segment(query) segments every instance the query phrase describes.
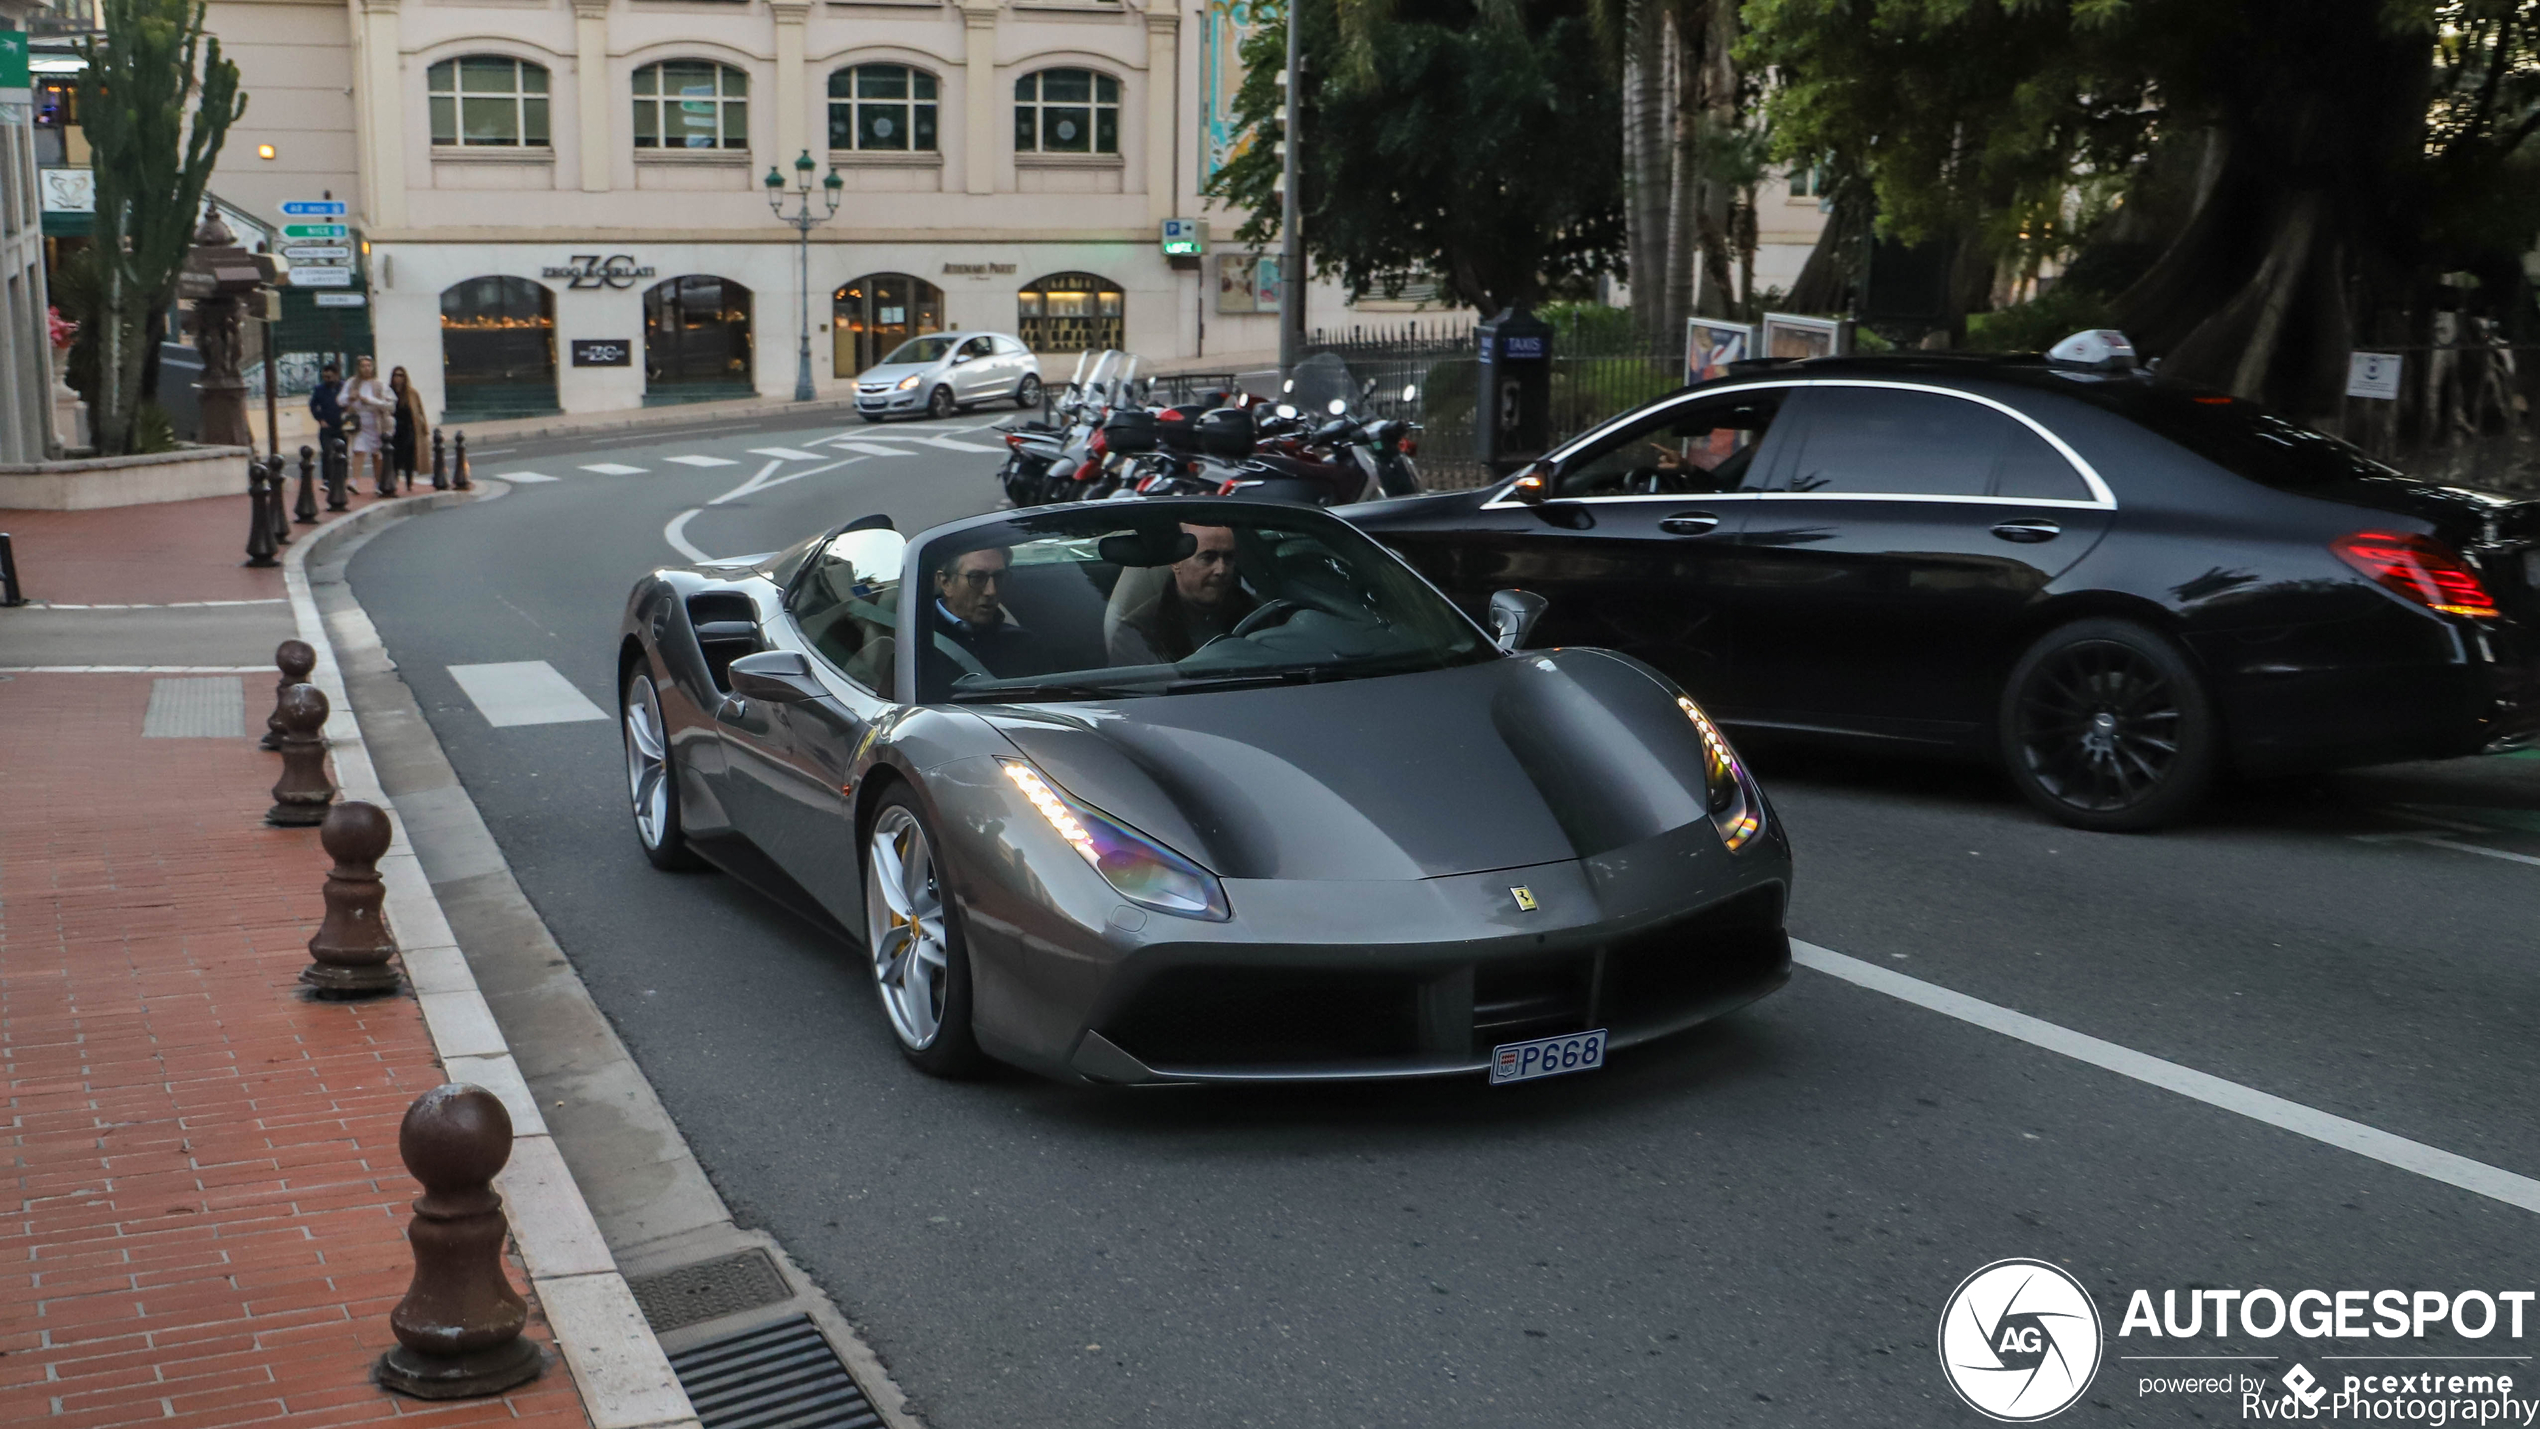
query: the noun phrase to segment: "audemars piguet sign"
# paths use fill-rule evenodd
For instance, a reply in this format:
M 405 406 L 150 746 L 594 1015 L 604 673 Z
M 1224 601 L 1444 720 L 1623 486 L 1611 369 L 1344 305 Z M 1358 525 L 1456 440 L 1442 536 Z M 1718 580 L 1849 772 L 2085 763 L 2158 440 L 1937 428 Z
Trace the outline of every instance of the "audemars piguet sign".
M 568 265 L 544 267 L 541 276 L 550 279 L 567 279 L 568 289 L 624 289 L 655 275 L 655 268 L 648 266 L 638 266 L 630 254 L 611 255 L 577 254 L 571 256 Z

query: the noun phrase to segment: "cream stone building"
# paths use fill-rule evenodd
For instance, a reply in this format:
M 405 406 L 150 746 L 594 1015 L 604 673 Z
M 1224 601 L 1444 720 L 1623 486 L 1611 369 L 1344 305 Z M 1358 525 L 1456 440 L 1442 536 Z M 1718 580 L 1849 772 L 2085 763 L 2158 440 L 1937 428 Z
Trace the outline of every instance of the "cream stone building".
M 1231 250 L 1234 219 L 1199 196 L 1229 141 L 1224 119 L 1249 0 L 1015 0 L 355 0 L 212 0 L 209 20 L 252 98 L 212 181 L 223 200 L 283 222 L 282 203 L 331 197 L 348 205 L 346 239 L 281 237 L 330 267 L 329 246 L 352 250 L 342 287 L 294 288 L 298 317 L 367 324 L 382 364 L 406 366 L 434 409 L 455 415 L 604 410 L 736 394 L 793 392 L 804 301 L 795 231 L 772 216 L 762 180 L 811 158 L 814 213 L 825 211 L 818 182 L 837 173 L 840 207 L 810 238 L 808 291 L 815 386 L 828 395 L 905 337 L 940 327 L 1015 333 L 1063 374 L 1079 347 L 1119 345 L 1155 358 L 1257 355 L 1277 346 L 1254 256 Z M 1176 267 L 1158 243 L 1163 219 L 1208 219 L 1209 254 Z

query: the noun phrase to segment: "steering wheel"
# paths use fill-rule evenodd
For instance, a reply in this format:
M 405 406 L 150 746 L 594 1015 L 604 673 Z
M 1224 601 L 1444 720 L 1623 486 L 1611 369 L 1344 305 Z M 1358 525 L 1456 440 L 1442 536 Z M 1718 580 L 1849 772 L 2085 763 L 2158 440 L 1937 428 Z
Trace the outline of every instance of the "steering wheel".
M 1228 632 L 1228 638 L 1242 638 L 1280 619 L 1288 618 L 1304 608 L 1299 602 L 1287 599 L 1272 599 L 1248 614 Z

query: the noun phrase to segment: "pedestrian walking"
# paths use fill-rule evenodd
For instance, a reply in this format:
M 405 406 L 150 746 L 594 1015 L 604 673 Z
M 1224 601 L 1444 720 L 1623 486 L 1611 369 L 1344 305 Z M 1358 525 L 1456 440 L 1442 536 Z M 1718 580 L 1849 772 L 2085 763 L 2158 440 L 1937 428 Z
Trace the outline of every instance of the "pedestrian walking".
M 308 404 L 322 446 L 326 437 L 340 434 L 344 415 L 341 367 L 331 363 L 323 367 L 319 381 L 311 392 Z
M 393 471 L 401 478 L 404 488 L 410 491 L 413 487 L 420 453 L 429 442 L 429 429 L 420 393 L 413 385 L 406 369 L 400 366 L 392 370 L 388 383 L 394 400 L 390 445 Z
M 342 397 L 344 409 L 356 425 L 350 448 L 354 457 L 369 456 L 373 489 L 388 495 L 392 489 L 385 478 L 389 424 L 396 402 L 387 384 L 379 378 L 372 357 L 358 357 L 354 379 L 347 383 Z

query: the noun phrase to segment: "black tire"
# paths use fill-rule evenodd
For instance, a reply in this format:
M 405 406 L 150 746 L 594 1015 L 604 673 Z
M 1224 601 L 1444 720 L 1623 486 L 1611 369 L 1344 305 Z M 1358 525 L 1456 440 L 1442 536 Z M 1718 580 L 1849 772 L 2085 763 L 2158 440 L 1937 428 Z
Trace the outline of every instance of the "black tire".
M 2221 766 L 2221 726 L 2192 662 L 2172 642 L 2144 625 L 2095 617 L 2050 630 L 2023 654 L 2007 678 L 1997 714 L 2001 760 L 2024 797 L 2046 814 L 2073 827 L 2101 831 L 2140 831 L 2176 822 L 2201 803 Z
M 1028 410 L 1038 408 L 1042 402 L 1042 382 L 1038 375 L 1027 373 L 1018 385 L 1015 402 L 1018 409 Z
M 950 387 L 939 385 L 931 393 L 925 410 L 927 417 L 940 420 L 953 416 L 958 409 L 958 404 Z
M 905 1059 L 925 1075 L 954 1080 L 976 1074 L 986 1061 L 975 1040 L 972 1024 L 972 983 L 960 908 L 936 863 L 938 845 L 929 822 L 906 789 L 886 795 L 864 837 L 861 857 L 867 955 L 886 1020 Z M 886 838 L 895 839 L 889 862 L 905 874 L 911 861 L 922 854 L 923 866 L 910 884 L 899 885 L 914 917 L 902 917 L 879 886 L 887 873 L 880 846 Z M 930 911 L 940 928 L 940 969 L 917 990 L 907 986 L 908 975 L 928 965 L 918 933 Z M 889 977 L 894 968 L 900 973 L 897 985 Z
M 663 871 L 688 871 L 703 867 L 703 861 L 686 842 L 673 747 L 669 743 L 659 698 L 648 670 L 640 666 L 629 675 L 621 700 L 621 731 L 627 759 L 631 811 L 641 849 L 652 866 Z

